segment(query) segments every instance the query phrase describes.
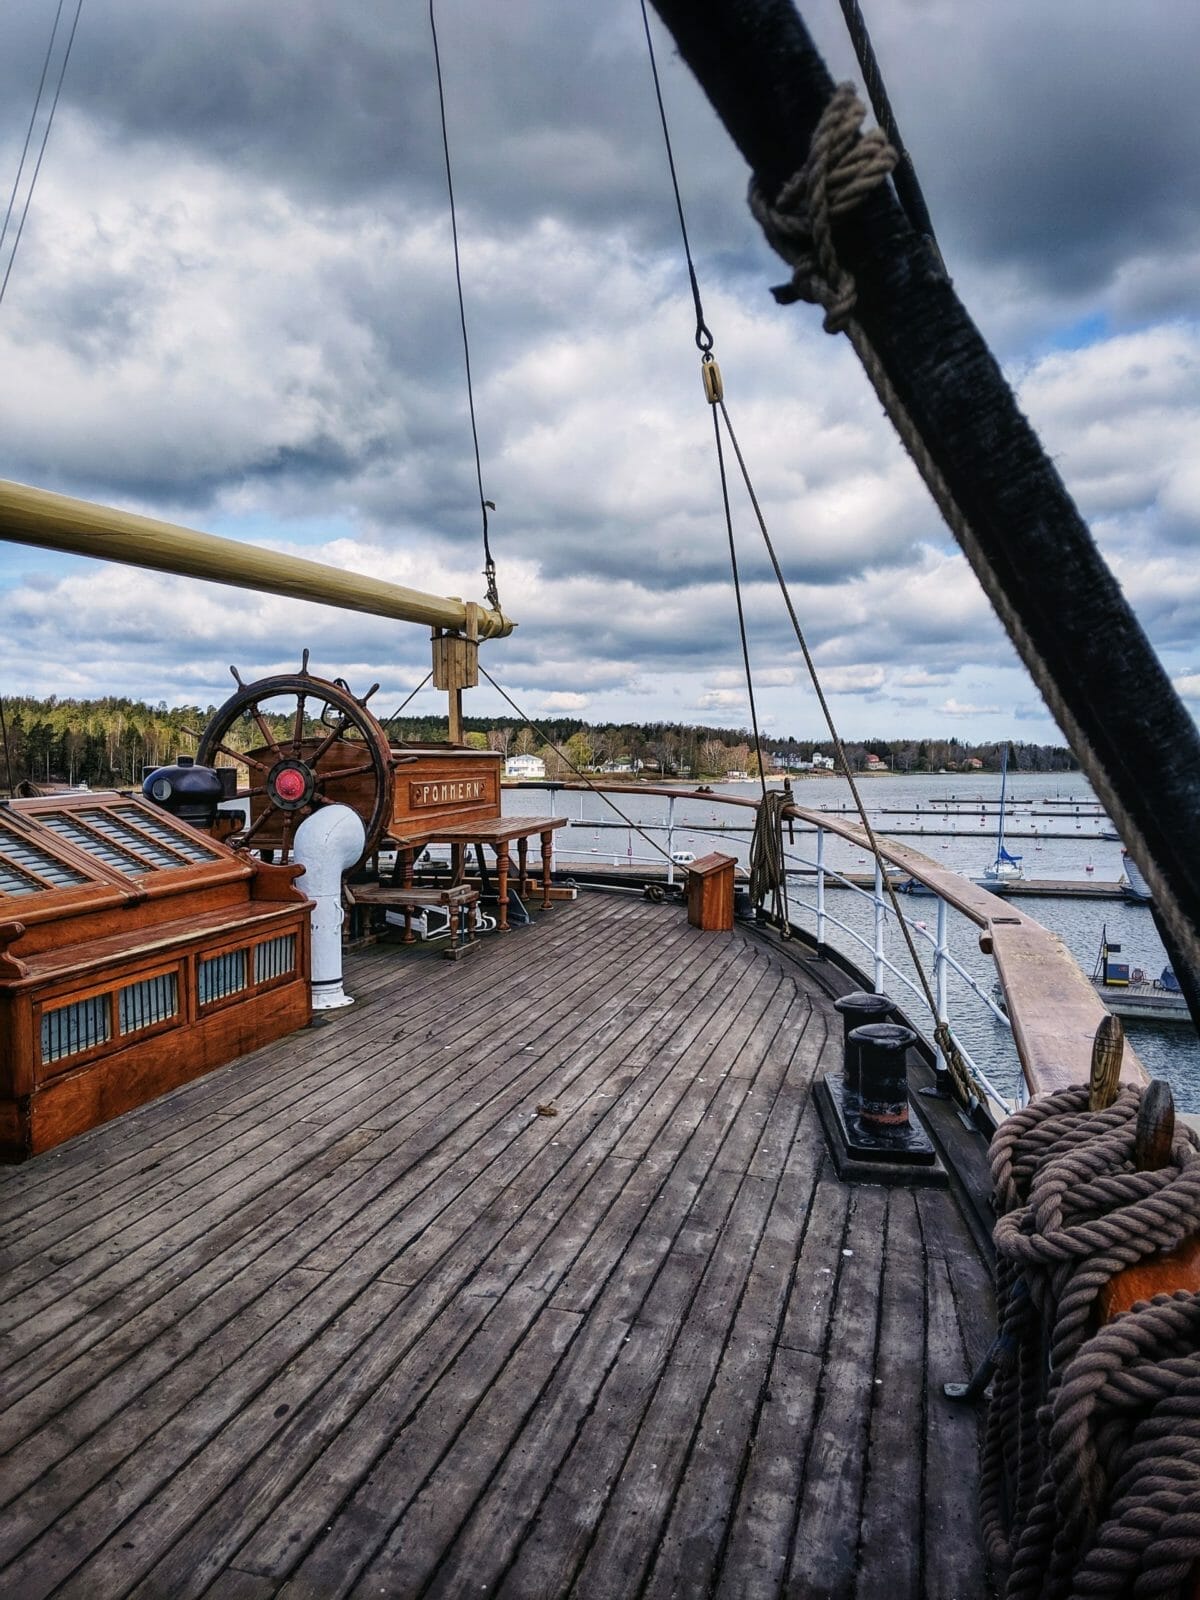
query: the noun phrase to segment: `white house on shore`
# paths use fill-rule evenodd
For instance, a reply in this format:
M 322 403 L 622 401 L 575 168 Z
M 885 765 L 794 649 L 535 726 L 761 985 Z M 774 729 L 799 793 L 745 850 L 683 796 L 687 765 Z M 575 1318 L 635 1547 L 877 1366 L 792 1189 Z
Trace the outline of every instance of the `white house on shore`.
M 545 762 L 542 757 L 530 754 L 523 754 L 507 758 L 505 764 L 505 777 L 526 780 L 546 778 Z

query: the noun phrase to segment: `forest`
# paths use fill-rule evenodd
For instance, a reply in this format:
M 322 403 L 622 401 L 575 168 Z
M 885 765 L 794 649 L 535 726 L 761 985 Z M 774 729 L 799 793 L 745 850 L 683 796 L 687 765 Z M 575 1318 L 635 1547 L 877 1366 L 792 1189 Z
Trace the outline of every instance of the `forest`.
M 95 788 L 137 784 L 145 771 L 195 751 L 197 738 L 215 714 L 216 707 L 154 705 L 117 696 L 88 700 L 10 696 L 0 702 L 0 789 L 13 789 L 20 781 L 86 783 Z M 751 733 L 744 728 L 668 723 L 593 724 L 559 717 L 524 725 L 511 719 L 466 717 L 467 743 L 498 749 L 508 756 L 530 752 L 546 759 L 548 777 L 558 777 L 572 765 L 585 770 L 628 764 L 645 776 L 719 778 L 732 771 L 758 772 Z M 956 771 L 977 760 L 985 771 L 999 769 L 1002 745 L 994 741 L 977 744 L 952 738 L 848 740 L 845 751 L 854 770 L 866 769 L 872 756 L 895 772 Z M 1011 743 L 1009 760 L 1012 770 L 1055 773 L 1077 770 L 1073 755 L 1063 746 Z M 814 752 L 833 754 L 829 740 L 769 736 L 764 739 L 764 762 L 769 772 L 784 764 L 811 760 Z M 403 717 L 388 726 L 395 742 L 445 740 L 445 718 Z M 226 737 L 235 750 L 260 742 L 259 731 L 249 721 Z M 290 716 L 265 717 L 276 735 L 292 734 Z

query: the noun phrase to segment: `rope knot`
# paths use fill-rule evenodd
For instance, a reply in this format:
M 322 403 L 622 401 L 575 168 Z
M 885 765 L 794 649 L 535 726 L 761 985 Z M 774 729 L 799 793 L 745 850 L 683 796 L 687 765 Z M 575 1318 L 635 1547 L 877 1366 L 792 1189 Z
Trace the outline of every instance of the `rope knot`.
M 820 118 L 804 165 L 783 185 L 773 202 L 768 201 L 755 178 L 750 185 L 749 205 L 771 245 L 793 269 L 792 281 L 772 291 L 783 305 L 801 299 L 825 307 L 824 329 L 832 334 L 844 329 L 856 305 L 857 291 L 853 276 L 840 264 L 832 234 L 832 223 L 859 205 L 865 196 L 890 175 L 897 163 L 898 155 L 878 128 L 859 133 L 865 110 L 850 83 L 838 85 Z

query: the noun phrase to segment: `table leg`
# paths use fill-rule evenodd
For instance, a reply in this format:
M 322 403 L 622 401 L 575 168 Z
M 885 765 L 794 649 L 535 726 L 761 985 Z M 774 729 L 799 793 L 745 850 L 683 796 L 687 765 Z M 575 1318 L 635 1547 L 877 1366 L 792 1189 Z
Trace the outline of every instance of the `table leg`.
M 553 830 L 542 831 L 541 838 L 542 880 L 543 895 L 542 902 L 543 909 L 548 910 L 551 904 L 552 857 L 553 847 Z
M 413 859 L 414 851 L 410 848 L 406 848 L 398 852 L 396 867 L 393 872 L 393 882 L 397 881 L 397 872 L 399 875 L 399 883 L 404 888 L 411 888 L 413 884 Z
M 517 841 L 518 851 L 518 861 L 519 893 L 524 897 L 529 891 L 528 867 L 528 836 L 520 836 Z
M 495 845 L 497 864 L 498 919 L 498 931 L 503 932 L 509 931 L 507 900 L 509 858 L 508 853 L 508 844 Z

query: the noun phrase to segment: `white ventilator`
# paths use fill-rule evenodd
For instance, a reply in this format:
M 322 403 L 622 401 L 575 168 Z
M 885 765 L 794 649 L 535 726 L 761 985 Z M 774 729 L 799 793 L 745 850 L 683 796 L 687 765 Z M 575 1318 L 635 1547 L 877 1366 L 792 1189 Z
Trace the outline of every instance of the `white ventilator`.
M 365 830 L 361 819 L 346 806 L 333 804 L 314 812 L 299 825 L 294 840 L 294 861 L 306 869 L 296 881 L 296 887 L 315 902 L 311 914 L 311 994 L 313 1010 L 331 1009 L 354 1004 L 343 988 L 342 937 L 344 914 L 342 903 L 342 880 L 344 873 L 360 859 L 365 845 Z

